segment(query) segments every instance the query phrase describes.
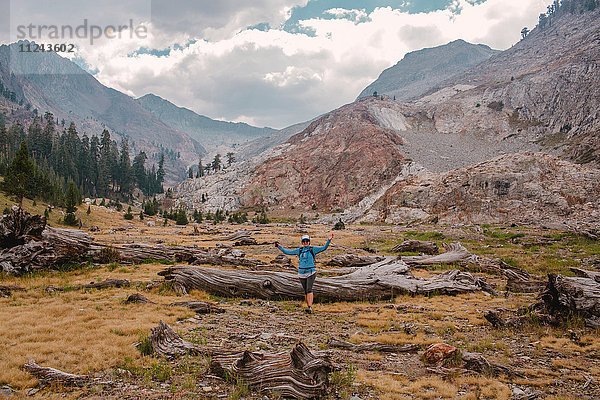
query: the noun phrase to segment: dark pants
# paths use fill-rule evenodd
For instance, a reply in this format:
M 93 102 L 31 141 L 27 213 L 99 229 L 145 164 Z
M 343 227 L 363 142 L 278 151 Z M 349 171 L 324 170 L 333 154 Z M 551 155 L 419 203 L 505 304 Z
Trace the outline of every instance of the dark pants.
M 305 294 L 312 293 L 313 285 L 316 277 L 316 273 L 306 278 L 299 278 L 303 288 Z

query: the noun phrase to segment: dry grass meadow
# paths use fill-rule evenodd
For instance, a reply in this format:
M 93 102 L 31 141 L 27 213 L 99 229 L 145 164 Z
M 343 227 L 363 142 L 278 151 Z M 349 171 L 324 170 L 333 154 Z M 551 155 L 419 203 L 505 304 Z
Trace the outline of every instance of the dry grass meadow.
M 253 393 L 242 384 L 224 382 L 208 373 L 208 359 L 187 357 L 171 362 L 143 354 L 134 346 L 162 319 L 188 340 L 226 347 L 270 351 L 289 349 L 297 339 L 305 342 L 312 350 L 327 352 L 339 369 L 331 377 L 332 387 L 327 399 L 465 399 L 509 399 L 514 398 L 585 399 L 600 398 L 600 332 L 584 327 L 581 319 L 574 318 L 560 328 L 542 326 L 533 322 L 518 331 L 494 328 L 482 317 L 485 310 L 498 307 L 513 309 L 535 301 L 535 294 L 505 293 L 503 277 L 476 273 L 497 286 L 499 297 L 477 293 L 454 296 L 398 296 L 391 302 L 317 303 L 314 315 L 305 315 L 301 302 L 252 300 L 252 305 L 195 291 L 183 298 L 164 285 L 147 291 L 146 287 L 166 265 L 150 261 L 139 265 L 96 265 L 89 263 L 17 277 L 1 276 L 0 285 L 20 285 L 28 290 L 0 299 L 0 387 L 12 391 L 13 398 L 201 398 L 265 399 L 277 396 Z M 353 225 L 335 233 L 334 245 L 319 257 L 322 264 L 335 255 L 366 246 L 386 255 L 394 245 L 408 238 L 433 240 L 439 243 L 459 241 L 475 254 L 496 257 L 539 275 L 552 271 L 569 275 L 570 265 L 593 269 L 600 264 L 600 243 L 564 232 L 523 227 L 414 225 L 410 226 L 373 226 Z M 272 223 L 265 225 L 198 224 L 201 235 L 193 235 L 194 224 L 183 226 L 146 225 L 152 219 L 125 221 L 122 213 L 93 205 L 89 216 L 84 205 L 78 211 L 86 231 L 93 224 L 101 230 L 92 234 L 97 241 L 115 244 L 139 242 L 214 247 L 220 236 L 242 228 L 251 229 L 259 242 L 279 240 L 285 247 L 297 246 L 299 236 L 307 230 L 316 246 L 324 242 L 331 231 L 331 226 Z M 326 341 L 333 336 L 354 342 L 372 342 L 426 345 L 443 342 L 465 351 L 482 353 L 488 359 L 517 371 L 519 376 L 488 376 L 475 374 L 439 375 L 427 371 L 418 353 L 356 353 L 327 347 Z M 70 373 L 94 375 L 116 383 L 76 389 L 41 385 L 20 367 L 29 360 Z M 191 310 L 163 305 L 180 300 L 211 300 L 227 310 L 224 314 L 196 316 Z M 109 278 L 129 278 L 131 287 L 99 290 L 71 290 L 73 285 L 99 281 Z M 247 256 L 269 261 L 278 254 L 272 246 L 244 246 Z M 138 292 L 159 304 L 124 304 L 128 295 Z M 458 266 L 441 265 L 413 272 L 417 275 L 427 277 Z M 43 214 L 44 206 L 26 202 L 25 208 Z M 49 222 L 56 227 L 61 210 L 52 211 Z M 66 288 L 61 292 L 47 292 L 49 285 Z M 571 331 L 580 336 L 580 341 L 571 340 Z M 10 202 L 0 198 L 0 208 Z M 127 229 L 113 232 L 119 226 Z

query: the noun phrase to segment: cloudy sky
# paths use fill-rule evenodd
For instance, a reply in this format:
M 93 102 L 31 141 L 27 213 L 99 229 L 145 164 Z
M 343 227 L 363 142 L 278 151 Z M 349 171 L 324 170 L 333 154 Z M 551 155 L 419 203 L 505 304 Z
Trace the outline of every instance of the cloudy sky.
M 539 15 L 552 0 L 244 0 L 121 0 L 89 1 L 69 0 L 49 3 L 39 0 L 0 0 L 4 17 L 10 14 L 10 33 L 0 30 L 2 42 L 19 39 L 19 26 L 66 25 L 77 27 L 85 20 L 104 29 L 111 26 L 129 25 L 135 28 L 144 27 L 136 34 L 126 27 L 120 38 L 102 36 L 90 44 L 90 38 L 48 38 L 49 30 L 42 31 L 42 40 L 58 43 L 76 43 L 76 53 L 65 54 L 89 71 L 102 83 L 135 97 L 153 93 L 211 118 L 247 122 L 254 125 L 280 128 L 310 119 L 354 100 L 363 88 L 376 79 L 382 70 L 395 64 L 409 51 L 440 45 L 459 38 L 474 43 L 482 43 L 496 49 L 506 49 L 518 41 L 522 27 L 534 28 Z

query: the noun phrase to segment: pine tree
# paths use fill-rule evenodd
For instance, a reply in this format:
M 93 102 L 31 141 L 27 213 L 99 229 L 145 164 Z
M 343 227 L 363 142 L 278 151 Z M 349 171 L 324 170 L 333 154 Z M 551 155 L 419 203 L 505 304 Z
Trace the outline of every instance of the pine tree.
M 98 194 L 103 197 L 107 195 L 111 178 L 111 146 L 110 134 L 107 130 L 103 130 L 100 142 L 98 166 L 98 177 L 96 187 Z
M 228 166 L 232 166 L 230 165 L 235 162 L 234 152 L 229 152 L 225 155 L 227 156 L 227 160 Z
M 214 171 L 219 171 L 221 167 L 221 155 L 217 153 L 214 157 L 213 161 L 211 166 Z
M 129 196 L 132 192 L 132 185 L 133 181 L 132 176 L 132 170 L 130 162 L 129 152 L 129 148 L 127 139 L 123 139 L 121 143 L 121 153 L 119 163 L 119 180 L 120 192 L 126 196 Z
M 198 167 L 198 171 L 196 177 L 196 178 L 203 177 L 204 175 L 204 168 L 202 164 L 202 159 L 199 159 Z
M 165 160 L 164 153 L 162 153 L 158 164 L 158 169 L 156 173 L 157 183 L 158 181 L 158 186 L 160 187 L 160 191 L 157 192 L 159 193 L 163 193 L 164 189 L 163 191 L 162 185 L 164 181 L 165 173 L 164 164 Z
M 23 205 L 23 198 L 28 192 L 28 183 L 33 176 L 34 172 L 34 165 L 28 154 L 29 152 L 25 141 L 22 141 L 18 152 L 16 156 L 8 167 L 6 177 L 4 183 L 4 188 L 8 193 L 16 195 L 19 201 L 21 209 Z
M 132 167 L 134 176 L 137 184 L 140 189 L 145 193 L 147 188 L 147 175 L 145 169 L 145 163 L 147 158 L 146 153 L 142 151 L 134 158 Z
M 65 225 L 75 226 L 78 224 L 78 220 L 74 214 L 77 209 L 76 207 L 81 201 L 80 195 L 72 179 L 69 183 L 69 187 L 66 194 L 65 198 L 66 214 L 64 220 Z

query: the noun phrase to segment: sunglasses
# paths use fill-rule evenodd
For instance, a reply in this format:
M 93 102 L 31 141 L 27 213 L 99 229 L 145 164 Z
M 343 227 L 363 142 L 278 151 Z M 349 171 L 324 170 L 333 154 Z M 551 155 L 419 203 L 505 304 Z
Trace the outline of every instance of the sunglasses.
M 303 243 L 308 243 L 311 241 L 309 240 L 305 240 L 307 239 L 300 241 Z

